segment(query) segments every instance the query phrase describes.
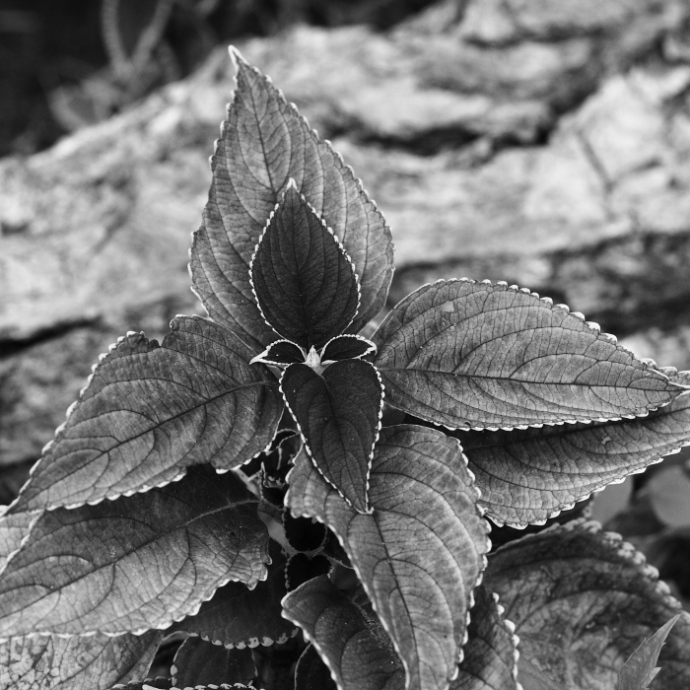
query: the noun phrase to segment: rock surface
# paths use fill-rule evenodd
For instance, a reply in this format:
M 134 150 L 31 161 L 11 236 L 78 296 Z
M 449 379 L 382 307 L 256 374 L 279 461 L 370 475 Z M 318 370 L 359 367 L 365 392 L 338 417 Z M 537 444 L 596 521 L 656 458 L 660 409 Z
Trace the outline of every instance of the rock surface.
M 246 58 L 270 75 L 322 135 L 331 139 L 385 213 L 395 237 L 397 271 L 390 302 L 431 279 L 456 276 L 507 280 L 555 297 L 629 340 L 640 356 L 658 356 L 660 364 L 689 368 L 690 264 L 690 58 L 687 50 L 690 7 L 684 0 L 471 0 L 467 3 L 443 2 L 388 33 L 375 33 L 363 26 L 331 30 L 301 27 L 275 38 L 250 40 L 239 47 Z M 232 88 L 232 66 L 222 50 L 194 77 L 168 87 L 118 118 L 68 137 L 54 148 L 30 158 L 0 160 L 0 466 L 35 459 L 77 395 L 99 353 L 127 330 L 145 330 L 148 336 L 162 338 L 174 313 L 204 313 L 192 294 L 186 266 L 191 232 L 197 227 L 210 181 L 207 159 Z

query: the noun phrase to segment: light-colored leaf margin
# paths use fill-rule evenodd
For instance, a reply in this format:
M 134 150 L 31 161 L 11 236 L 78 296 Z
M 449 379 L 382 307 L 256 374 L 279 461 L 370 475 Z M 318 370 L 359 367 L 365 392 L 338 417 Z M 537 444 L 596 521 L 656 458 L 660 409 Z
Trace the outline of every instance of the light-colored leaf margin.
M 527 290 L 497 282 L 462 279 L 429 283 L 406 297 L 390 311 L 372 337 L 379 350 L 374 362 L 386 383 L 389 404 L 427 421 L 455 429 L 510 429 L 553 424 L 599 421 L 646 415 L 648 411 L 665 405 L 686 388 L 670 381 L 663 372 L 639 360 L 579 314 Z M 534 338 L 535 331 L 548 331 L 548 337 Z
M 490 545 L 488 524 L 482 517 L 476 502 L 479 494 L 458 443 L 438 431 L 415 426 L 404 425 L 382 429 L 373 460 L 370 489 L 371 514 L 358 514 L 325 481 L 302 452 L 296 459 L 288 479 L 287 505 L 294 515 L 313 517 L 330 527 L 346 552 L 374 608 L 404 664 L 410 690 L 432 687 L 445 688 L 456 674 L 462 646 L 466 641 L 473 589 L 480 582 Z M 421 591 L 432 597 L 435 611 L 411 616 L 408 607 Z M 438 513 L 432 526 L 419 518 L 415 509 L 432 505 Z M 393 560 L 388 554 L 388 546 L 395 546 L 396 556 Z M 433 576 L 425 571 L 425 567 L 434 567 Z M 421 583 L 422 571 L 427 574 Z M 441 578 L 446 586 L 437 584 Z

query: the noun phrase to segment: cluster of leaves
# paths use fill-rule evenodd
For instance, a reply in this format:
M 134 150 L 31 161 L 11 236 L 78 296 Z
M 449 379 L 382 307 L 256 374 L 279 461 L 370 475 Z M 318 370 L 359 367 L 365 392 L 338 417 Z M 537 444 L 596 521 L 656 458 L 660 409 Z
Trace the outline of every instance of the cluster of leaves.
M 124 337 L 96 364 L 92 378 L 15 501 L 0 519 L 1 687 L 104 688 L 144 675 L 164 635 L 182 638 L 169 679 L 148 682 L 149 687 L 250 683 L 270 688 L 276 683 L 278 658 L 260 650 L 284 648 L 296 658 L 295 689 L 459 690 L 537 688 L 610 688 L 638 643 L 679 613 L 679 605 L 640 555 L 618 538 L 581 519 L 528 534 L 492 550 L 487 517 L 498 526 L 539 525 L 595 492 L 690 442 L 690 399 L 687 376 L 640 361 L 578 314 L 526 290 L 500 283 L 450 280 L 424 286 L 398 303 L 375 329 L 367 325 L 384 306 L 393 270 L 392 238 L 383 218 L 352 173 L 266 78 L 236 55 L 239 83 L 212 162 L 213 181 L 201 228 L 194 235 L 190 266 L 193 284 L 210 318 L 178 316 L 161 345 L 135 332 Z M 668 635 L 652 687 L 683 688 L 690 682 L 690 620 L 681 617 Z M 643 648 L 626 667 L 625 684 L 641 669 L 626 688 L 645 687 L 657 657 Z

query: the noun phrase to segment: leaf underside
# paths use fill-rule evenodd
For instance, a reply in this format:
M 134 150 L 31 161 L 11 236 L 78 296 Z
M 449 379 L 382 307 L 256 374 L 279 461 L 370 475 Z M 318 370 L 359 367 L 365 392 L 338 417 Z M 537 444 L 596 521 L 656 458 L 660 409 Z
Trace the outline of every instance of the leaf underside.
M 288 366 L 281 379 L 281 388 L 287 404 L 300 429 L 309 455 L 319 472 L 360 512 L 368 511 L 367 489 L 372 456 L 379 429 L 383 398 L 383 393 L 377 372 L 371 364 L 360 360 L 345 360 L 328 366 L 321 376 L 304 363 Z
M 196 637 L 191 637 L 186 639 L 176 652 L 172 667 L 173 683 L 179 688 L 195 688 L 200 685 L 218 684 L 222 682 L 247 683 L 253 679 L 256 674 L 256 669 L 250 649 L 227 649 L 221 646 L 214 645 Z
M 682 391 L 663 374 L 640 361 L 582 319 L 538 296 L 500 283 L 495 285 L 455 279 L 424 286 L 401 301 L 387 316 L 372 338 L 379 351 L 374 363 L 379 368 L 387 391 L 387 402 L 417 417 L 453 428 L 506 428 L 567 422 L 601 420 L 640 415 L 671 401 Z
M 194 235 L 190 266 L 195 289 L 212 318 L 237 332 L 258 352 L 276 337 L 261 317 L 253 297 L 249 273 L 250 261 L 268 218 L 292 179 L 301 193 L 343 244 L 360 280 L 361 302 L 358 314 L 350 328 L 355 333 L 379 312 L 385 301 L 393 270 L 393 253 L 390 232 L 381 214 L 369 199 L 358 181 L 327 142 L 322 141 L 270 81 L 249 65 L 235 52 L 237 71 L 237 89 L 212 160 L 213 180 L 201 227 Z
M 608 690 L 615 687 L 618 671 L 640 642 L 681 610 L 665 584 L 659 581 L 657 570 L 646 565 L 642 556 L 616 535 L 602 532 L 596 523 L 575 522 L 555 527 L 507 544 L 490 557 L 485 579 L 486 585 L 499 594 L 507 618 L 516 625 L 516 633 L 520 639 L 520 670 L 527 659 L 558 687 L 567 690 Z M 656 690 L 683 690 L 690 686 L 690 623 L 685 616 L 674 626 L 660 655 L 659 664 L 662 670 L 650 687 Z
M 179 478 L 191 464 L 209 463 L 218 468 L 226 469 L 237 466 L 263 450 L 272 439 L 283 409 L 275 377 L 264 365 L 249 365 L 253 352 L 227 330 L 208 320 L 196 317 L 179 317 L 171 323 L 172 331 L 160 345 L 138 333 L 127 336 L 97 365 L 93 377 L 53 443 L 48 447 L 11 510 L 15 512 L 63 506 L 71 507 L 148 489 Z
M 486 524 L 479 515 L 476 505 L 477 495 L 457 442 L 434 430 L 411 426 L 384 427 L 375 452 L 370 479 L 370 502 L 373 514 L 357 514 L 323 479 L 303 454 L 298 457 L 288 479 L 290 486 L 286 501 L 294 515 L 312 516 L 328 525 L 337 535 L 357 572 L 378 615 L 400 653 L 411 689 L 445 688 L 455 672 L 465 632 L 472 591 L 482 571 L 489 546 Z
M 148 492 L 71 510 L 59 509 L 42 514 L 19 552 L 9 559 L 0 579 L 0 630 L 6 637 L 39 632 L 81 634 L 93 631 L 115 634 L 161 628 L 190 613 L 230 579 L 254 586 L 266 572 L 264 563 L 268 560 L 266 528 L 256 514 L 256 499 L 233 473 L 218 476 L 210 467 L 195 467 L 180 481 Z

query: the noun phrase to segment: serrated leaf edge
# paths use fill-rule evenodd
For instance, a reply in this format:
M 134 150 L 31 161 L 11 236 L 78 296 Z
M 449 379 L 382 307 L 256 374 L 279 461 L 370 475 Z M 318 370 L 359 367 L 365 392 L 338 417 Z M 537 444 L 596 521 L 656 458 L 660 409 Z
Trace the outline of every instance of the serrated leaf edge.
M 342 337 L 353 338 L 368 344 L 368 349 L 362 354 L 350 359 L 361 359 L 369 355 L 377 353 L 377 346 L 371 341 L 363 336 L 356 334 L 342 333 L 342 334 L 335 336 L 325 343 L 321 351 L 323 353 L 331 342 L 336 339 Z M 322 364 L 328 364 L 344 360 L 322 360 Z
M 513 656 L 514 660 L 512 675 L 515 681 L 516 686 L 516 690 L 524 690 L 518 679 L 518 666 L 520 654 L 519 647 L 520 639 L 516 632 L 516 625 L 504 616 L 505 612 L 505 608 L 501 605 L 499 594 L 491 590 L 491 594 L 496 606 L 501 625 L 508 631 L 512 639 L 514 652 Z
M 258 363 L 280 367 L 285 367 L 290 365 L 283 362 L 274 361 L 270 360 L 265 357 L 272 346 L 281 343 L 288 343 L 294 346 L 300 350 L 305 360 L 307 355 L 306 350 L 289 339 L 281 338 L 274 341 L 265 349 L 259 354 L 252 358 L 249 363 L 251 365 Z

